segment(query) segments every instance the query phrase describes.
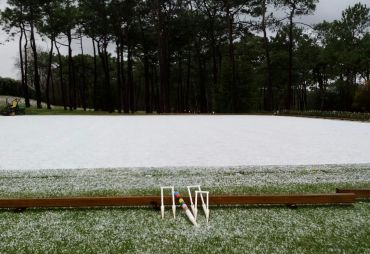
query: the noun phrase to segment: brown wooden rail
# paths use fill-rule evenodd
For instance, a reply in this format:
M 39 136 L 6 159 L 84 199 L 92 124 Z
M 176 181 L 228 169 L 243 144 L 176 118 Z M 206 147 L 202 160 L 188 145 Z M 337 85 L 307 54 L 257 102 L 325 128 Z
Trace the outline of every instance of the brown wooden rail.
M 339 193 L 353 193 L 355 194 L 357 198 L 362 199 L 370 198 L 370 189 L 336 189 L 336 192 Z
M 26 199 L 0 199 L 0 208 L 14 208 L 18 209 L 33 208 L 56 208 L 60 207 L 67 208 L 79 208 L 102 207 L 134 207 L 139 206 L 160 207 L 160 196 L 139 196 L 137 197 L 82 197 L 60 198 Z M 216 206 L 235 205 L 289 205 L 293 206 L 298 205 L 313 205 L 336 204 L 354 204 L 356 197 L 356 195 L 352 193 L 339 193 L 337 194 L 322 194 L 300 195 L 272 195 L 238 196 L 210 196 L 209 199 L 210 205 Z M 172 200 L 171 197 L 165 197 L 165 204 L 171 204 Z M 185 198 L 185 200 L 189 205 L 189 198 Z

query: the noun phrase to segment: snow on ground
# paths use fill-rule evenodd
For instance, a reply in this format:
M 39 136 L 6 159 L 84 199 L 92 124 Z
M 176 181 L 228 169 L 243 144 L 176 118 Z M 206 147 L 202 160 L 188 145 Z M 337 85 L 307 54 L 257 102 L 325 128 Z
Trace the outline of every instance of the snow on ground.
M 329 164 L 370 163 L 370 123 L 368 123 L 301 118 L 266 116 L 26 116 L 22 117 L 0 117 L 0 170 L 107 168 L 140 167 L 171 167 L 192 166 L 207 167 L 261 165 L 308 165 Z

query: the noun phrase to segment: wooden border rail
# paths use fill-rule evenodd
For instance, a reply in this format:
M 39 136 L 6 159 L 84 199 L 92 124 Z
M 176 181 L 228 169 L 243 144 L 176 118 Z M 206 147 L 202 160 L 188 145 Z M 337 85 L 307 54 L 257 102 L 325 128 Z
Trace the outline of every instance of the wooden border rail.
M 370 198 L 370 189 L 336 189 L 336 192 L 339 193 L 354 193 L 358 199 L 366 199 Z
M 17 209 L 36 208 L 79 208 L 102 207 L 141 207 L 141 206 L 158 208 L 160 205 L 160 196 L 149 196 L 133 197 L 88 197 L 54 198 L 32 199 L 0 199 L 0 208 L 13 208 Z M 355 203 L 356 195 L 352 193 L 339 193 L 335 194 L 321 194 L 299 195 L 272 195 L 238 196 L 214 196 L 209 198 L 209 204 L 215 206 L 238 205 L 287 205 L 291 206 L 302 205 L 348 204 L 346 205 Z M 165 203 L 169 205 L 172 201 L 171 197 L 165 197 Z M 189 198 L 185 198 L 185 201 L 189 203 Z

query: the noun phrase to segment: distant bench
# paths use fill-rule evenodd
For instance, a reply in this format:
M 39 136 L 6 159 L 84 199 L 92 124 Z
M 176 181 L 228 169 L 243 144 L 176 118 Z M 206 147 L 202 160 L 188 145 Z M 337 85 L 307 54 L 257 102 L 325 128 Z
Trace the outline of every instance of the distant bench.
M 12 208 L 22 210 L 29 208 L 82 208 L 105 207 L 151 207 L 160 208 L 160 196 L 133 196 L 131 197 L 80 197 L 58 198 L 26 199 L 0 199 L 0 208 Z M 279 195 L 262 195 L 218 196 L 209 196 L 209 204 L 213 206 L 248 205 L 286 205 L 290 206 L 305 205 L 349 205 L 356 202 L 356 194 L 352 193 L 338 193 L 334 194 L 313 194 Z M 166 204 L 171 204 L 172 199 L 169 195 L 164 200 Z M 185 198 L 185 200 L 189 205 L 189 198 Z

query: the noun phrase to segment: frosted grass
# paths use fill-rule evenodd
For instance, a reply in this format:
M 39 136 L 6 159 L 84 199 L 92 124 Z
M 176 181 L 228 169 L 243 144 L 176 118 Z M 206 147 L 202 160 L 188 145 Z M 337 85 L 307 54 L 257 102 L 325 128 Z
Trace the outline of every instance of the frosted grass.
M 119 208 L 111 209 L 53 209 L 49 210 L 37 209 L 29 209 L 22 213 L 15 213 L 10 210 L 0 210 L 0 253 L 12 254 L 27 253 L 357 253 L 370 253 L 370 247 L 370 202 L 360 202 L 353 206 L 303 207 L 294 210 L 283 207 L 252 206 L 231 208 L 211 208 L 210 223 L 207 227 L 201 211 L 199 217 L 200 229 L 193 227 L 179 208 L 177 220 L 172 220 L 170 208 L 166 212 L 166 220 L 161 220 L 159 211 L 144 208 L 136 209 Z M 202 168 L 149 168 L 59 170 L 17 171 L 0 171 L 0 197 L 35 197 L 97 195 L 151 195 L 159 193 L 159 185 L 173 184 L 179 186 L 196 183 L 201 184 L 214 195 L 220 193 L 230 194 L 253 193 L 310 192 L 334 192 L 336 187 L 352 187 L 359 188 L 370 187 L 370 165 L 323 165 L 317 166 Z
M 31 210 L 21 214 L 16 214 L 12 212 L 0 211 L 0 253 L 137 253 L 370 253 L 370 222 L 369 217 L 370 203 L 360 203 L 352 207 L 308 207 L 295 210 L 284 208 L 270 208 L 260 207 L 212 209 L 210 223 L 207 227 L 203 217 L 199 215 L 199 222 L 201 226 L 198 230 L 192 226 L 180 210 L 177 220 L 171 219 L 170 211 L 166 215 L 168 219 L 161 221 L 159 212 L 143 209 L 134 210 L 130 209 L 61 210 Z
M 137 168 L 113 169 L 52 170 L 26 171 L 0 171 L 0 195 L 4 197 L 30 196 L 43 197 L 54 196 L 103 195 L 148 195 L 159 194 L 159 186 L 173 185 L 181 190 L 188 185 L 199 184 L 217 194 L 273 192 L 279 193 L 296 191 L 301 192 L 334 192 L 336 187 L 366 186 L 370 187 L 370 164 L 362 165 L 327 165 L 305 166 L 270 166 L 248 167 L 213 168 Z

